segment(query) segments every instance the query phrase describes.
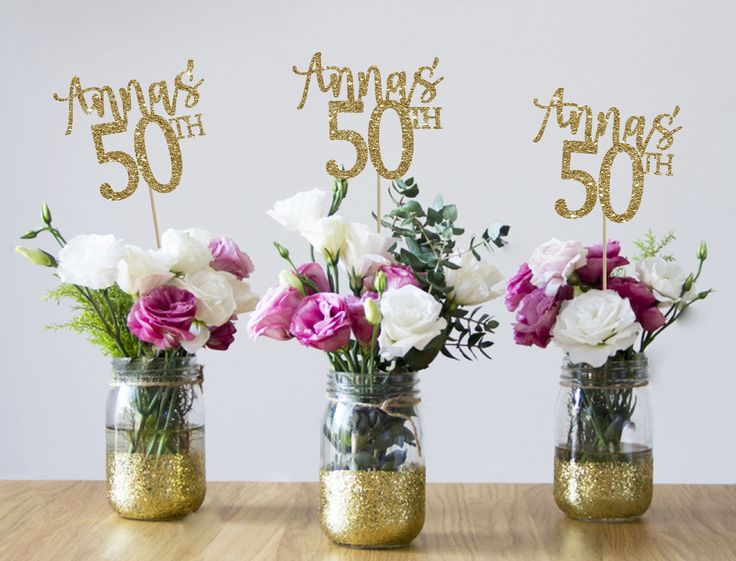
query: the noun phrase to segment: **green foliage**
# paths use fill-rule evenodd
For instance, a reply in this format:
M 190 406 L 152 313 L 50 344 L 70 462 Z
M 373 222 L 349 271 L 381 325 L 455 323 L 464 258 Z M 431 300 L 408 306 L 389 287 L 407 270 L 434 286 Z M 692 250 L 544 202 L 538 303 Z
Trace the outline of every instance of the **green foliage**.
M 450 349 L 456 350 L 466 360 L 478 359 L 476 351 L 480 353 L 487 358 L 491 359 L 486 350 L 494 344 L 489 338 L 500 323 L 487 313 L 479 313 L 482 308 L 476 307 L 469 313 L 464 309 L 454 309 L 449 325 L 456 335 L 448 338 L 446 343 L 441 352 L 450 358 L 457 359 L 452 353 Z
M 420 202 L 414 199 L 419 195 L 419 186 L 412 178 L 393 181 L 389 193 L 396 206 L 382 218 L 382 225 L 391 229 L 394 236 L 402 242 L 393 246 L 392 251 L 397 262 L 410 266 L 414 271 L 418 279 L 428 286 L 430 294 L 437 296 L 448 294 L 453 288 L 446 285 L 443 269 L 459 269 L 450 259 L 459 254 L 456 245 L 456 238 L 464 233 L 464 229 L 457 225 L 458 211 L 454 204 L 445 204 L 441 196 L 436 197 L 431 207 L 424 208 Z M 509 226 L 493 224 L 478 236 L 473 236 L 467 251 L 472 252 L 476 258 L 480 259 L 476 249 L 483 246 L 490 251 L 495 247 L 501 247 L 507 243 L 505 239 L 509 232 Z
M 380 409 L 355 407 L 347 416 L 343 405 L 332 402 L 322 430 L 336 451 L 336 460 L 330 469 L 396 471 L 406 461 L 406 446 L 416 446 L 415 436 L 406 424 L 406 420 L 398 416 L 391 415 Z M 416 416 L 413 406 L 398 409 L 402 415 Z M 340 415 L 336 414 L 341 406 Z
M 413 178 L 393 181 L 389 193 L 396 206 L 382 218 L 382 224 L 389 229 L 399 241 L 391 250 L 396 261 L 412 268 L 418 280 L 428 286 L 428 292 L 443 303 L 443 315 L 448 321 L 448 330 L 420 352 L 412 351 L 397 363 L 415 370 L 426 368 L 439 352 L 451 358 L 458 358 L 453 354 L 454 350 L 467 360 L 478 358 L 477 352 L 488 358 L 487 349 L 494 343 L 488 339 L 499 323 L 486 313 L 479 314 L 479 307 L 470 311 L 457 306 L 448 297 L 454 287 L 447 285 L 445 271 L 460 268 L 452 259 L 465 252 L 471 252 L 477 260 L 482 259 L 477 248 L 484 248 L 490 252 L 505 245 L 510 228 L 499 223 L 493 224 L 480 234 L 471 237 L 468 248 L 462 252 L 457 246 L 457 238 L 466 231 L 457 224 L 458 212 L 456 205 L 446 203 L 439 195 L 430 207 L 424 208 L 416 198 L 419 193 L 419 186 Z
M 104 290 L 91 290 L 71 284 L 63 283 L 48 292 L 45 299 L 54 301 L 58 304 L 62 301 L 70 302 L 74 311 L 72 319 L 63 324 L 48 326 L 52 329 L 67 329 L 87 336 L 89 342 L 99 347 L 104 354 L 116 357 L 139 357 L 143 349 L 142 344 L 127 328 L 126 321 L 128 313 L 133 303 L 131 296 L 119 289 L 116 285 Z
M 640 253 L 633 258 L 637 261 L 658 256 L 667 261 L 675 261 L 672 255 L 662 253 L 667 246 L 676 239 L 674 232 L 671 230 L 666 233 L 662 239 L 658 241 L 651 228 L 643 238 L 634 242 Z

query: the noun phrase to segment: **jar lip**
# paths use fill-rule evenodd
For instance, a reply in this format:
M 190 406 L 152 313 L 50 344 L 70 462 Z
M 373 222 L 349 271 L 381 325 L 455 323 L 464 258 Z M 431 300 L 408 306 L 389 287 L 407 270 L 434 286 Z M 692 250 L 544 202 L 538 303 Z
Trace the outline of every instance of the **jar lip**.
M 116 357 L 112 358 L 113 379 L 119 379 L 148 378 L 155 379 L 176 377 L 183 378 L 195 378 L 201 376 L 203 368 L 199 363 L 195 355 L 190 355 L 172 358 L 168 360 L 162 357 Z
M 645 383 L 649 380 L 648 371 L 648 360 L 646 355 L 639 353 L 630 358 L 620 359 L 609 358 L 601 367 L 595 367 L 587 363 L 572 363 L 567 356 L 563 359 L 561 379 L 567 381 L 597 382 L 632 383 Z
M 417 387 L 419 380 L 416 372 L 405 371 L 397 372 L 378 372 L 374 378 L 369 378 L 367 374 L 329 370 L 327 374 L 327 394 L 329 398 L 344 397 L 351 399 L 357 399 L 369 401 L 374 400 L 380 400 L 397 395 L 412 395 L 418 393 Z

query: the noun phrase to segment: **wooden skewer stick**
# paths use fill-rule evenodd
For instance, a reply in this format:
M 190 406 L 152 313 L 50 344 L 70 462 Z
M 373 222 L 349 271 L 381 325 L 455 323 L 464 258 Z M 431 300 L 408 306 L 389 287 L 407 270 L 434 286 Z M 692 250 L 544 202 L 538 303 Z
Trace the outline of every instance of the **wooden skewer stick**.
M 149 197 L 153 223 L 155 234 L 157 249 L 161 247 L 159 227 L 156 210 L 153 192 L 149 185 Z
M 376 194 L 376 232 L 380 234 L 381 226 L 381 177 L 377 171 Z
M 603 214 L 603 235 L 602 258 L 602 289 L 607 291 L 607 279 L 608 275 L 607 268 L 607 222 L 605 214 Z

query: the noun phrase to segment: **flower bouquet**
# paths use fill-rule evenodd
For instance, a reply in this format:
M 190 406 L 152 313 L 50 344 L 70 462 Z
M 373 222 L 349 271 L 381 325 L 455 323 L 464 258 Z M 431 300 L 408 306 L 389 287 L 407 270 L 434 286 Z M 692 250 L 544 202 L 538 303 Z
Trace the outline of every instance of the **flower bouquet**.
M 557 505 L 571 517 L 589 520 L 625 520 L 638 517 L 648 509 L 652 494 L 652 429 L 647 395 L 648 371 L 645 351 L 660 334 L 678 320 L 692 305 L 708 296 L 712 290 L 699 291 L 695 289 L 707 256 L 707 246 L 702 242 L 697 253 L 698 265 L 695 273 L 687 274 L 672 256 L 664 253 L 674 236 L 671 232 L 659 241 L 650 233 L 636 244 L 640 253 L 635 259 L 634 276 L 629 276 L 626 267 L 631 262 L 622 255 L 619 242 L 609 241 L 605 249 L 599 244 L 586 247 L 576 241 L 563 242 L 553 239 L 538 247 L 507 285 L 506 308 L 517 313 L 513 336 L 518 344 L 545 348 L 551 340 L 565 352 L 558 410 L 554 492 Z
M 127 244 L 113 235 L 81 234 L 67 241 L 52 222 L 50 210 L 44 203 L 42 212 L 43 226 L 25 233 L 24 240 L 48 233 L 61 247 L 57 257 L 43 250 L 21 247 L 15 249 L 33 263 L 53 268 L 60 284 L 47 294 L 50 300 L 71 302 L 75 314 L 69 322 L 55 327 L 86 334 L 90 342 L 112 357 L 114 376 L 107 409 L 107 495 L 112 508 L 125 518 L 159 519 L 185 515 L 199 508 L 205 493 L 204 452 L 204 423 L 201 385 L 203 372 L 193 353 L 203 347 L 225 351 L 234 340 L 236 315 L 253 309 L 257 299 L 245 280 L 253 271 L 252 261 L 230 238 L 213 236 L 203 230 L 167 230 L 161 237 L 161 248 L 151 251 Z
M 335 180 L 331 195 L 317 188 L 276 203 L 269 215 L 288 229 L 300 233 L 309 243 L 310 260 L 297 265 L 284 245 L 274 244 L 289 267 L 280 274 L 280 284 L 269 289 L 250 318 L 248 329 L 252 337 L 264 336 L 279 340 L 295 339 L 301 345 L 324 351 L 332 367 L 328 377 L 328 401 L 323 427 L 321 486 L 321 522 L 326 534 L 337 543 L 369 547 L 386 547 L 407 544 L 420 532 L 424 519 L 424 494 L 425 478 L 418 411 L 417 372 L 428 367 L 439 354 L 469 358 L 487 354 L 497 322 L 478 306 L 500 295 L 493 287 L 502 280 L 499 271 L 481 258 L 478 249 L 504 246 L 508 226 L 491 226 L 462 249 L 456 240 L 464 231 L 457 224 L 457 208 L 438 197 L 427 209 L 418 201 L 419 185 L 412 179 L 393 181 L 388 191 L 395 207 L 379 220 L 383 230 L 344 220 L 338 212 L 349 190 L 346 180 Z M 318 254 L 325 265 L 315 261 Z

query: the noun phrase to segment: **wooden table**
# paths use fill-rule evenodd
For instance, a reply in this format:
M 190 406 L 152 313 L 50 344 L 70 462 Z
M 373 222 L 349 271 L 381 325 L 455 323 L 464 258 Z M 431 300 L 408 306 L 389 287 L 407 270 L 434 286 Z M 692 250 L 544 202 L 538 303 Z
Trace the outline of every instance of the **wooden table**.
M 345 560 L 396 561 L 535 560 L 592 561 L 604 560 L 671 561 L 731 561 L 736 559 L 736 486 L 656 486 L 652 508 L 641 521 L 623 524 L 595 524 L 569 521 L 555 508 L 549 485 L 469 484 L 435 484 L 428 487 L 427 521 L 423 532 L 410 548 L 384 551 L 356 550 L 333 545 L 322 535 L 317 518 L 317 484 L 263 483 L 209 483 L 207 498 L 199 512 L 182 520 L 167 522 L 138 522 L 121 519 L 106 506 L 103 482 L 5 482 L 0 482 L 0 561 L 177 561 L 202 560 L 225 561 L 338 561 Z

